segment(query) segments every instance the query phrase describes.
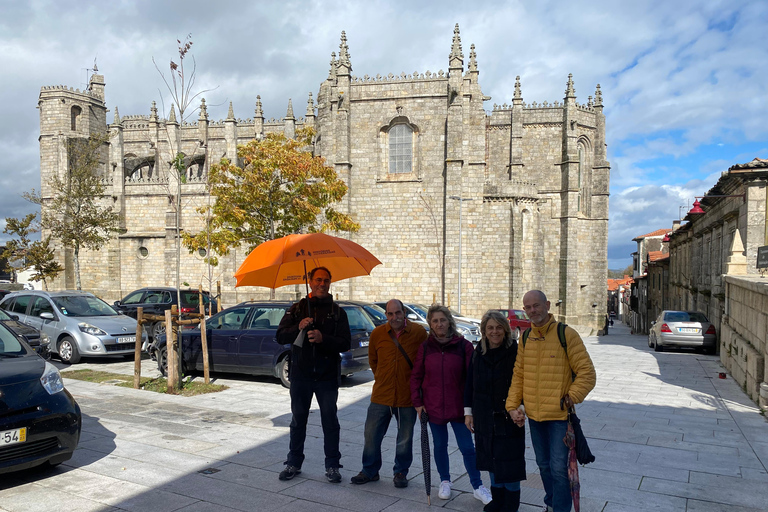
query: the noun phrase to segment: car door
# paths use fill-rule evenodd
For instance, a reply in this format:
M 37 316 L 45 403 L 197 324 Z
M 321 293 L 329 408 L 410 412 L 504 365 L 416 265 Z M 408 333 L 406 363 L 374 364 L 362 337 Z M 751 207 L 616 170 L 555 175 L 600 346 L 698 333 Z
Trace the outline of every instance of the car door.
M 48 298 L 39 296 L 33 297 L 27 318 L 26 324 L 48 335 L 51 340 L 56 340 L 62 329 L 60 318 L 60 314 L 56 311 Z M 43 313 L 51 313 L 54 319 L 45 319 L 40 316 Z
M 145 294 L 145 290 L 139 290 L 131 293 L 122 300 L 119 305 L 115 305 L 115 309 L 124 314 L 133 318 L 137 318 L 137 308 L 144 305 L 143 297 Z
M 278 343 L 276 337 L 277 328 L 286 311 L 286 306 L 280 305 L 260 305 L 251 307 L 251 314 L 239 340 L 239 365 L 244 373 L 272 374 L 278 355 L 289 348 Z
M 239 339 L 243 331 L 243 326 L 249 312 L 249 307 L 234 307 L 215 316 L 206 324 L 207 340 L 209 347 L 211 370 L 218 371 L 237 371 L 238 365 L 238 347 Z M 201 359 L 198 364 L 202 363 Z
M 6 311 L 19 317 L 19 321 L 30 326 L 29 322 L 28 307 L 34 296 L 22 294 L 15 297 Z

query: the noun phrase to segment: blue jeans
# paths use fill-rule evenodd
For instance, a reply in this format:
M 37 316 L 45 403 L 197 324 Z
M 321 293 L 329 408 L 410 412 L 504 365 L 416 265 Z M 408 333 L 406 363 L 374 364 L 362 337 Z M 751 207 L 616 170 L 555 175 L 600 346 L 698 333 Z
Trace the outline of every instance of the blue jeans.
M 479 488 L 482 484 L 481 474 L 476 467 L 476 458 L 474 445 L 470 431 L 463 422 L 450 422 L 454 432 L 459 450 L 462 454 L 465 468 L 473 489 Z M 441 481 L 451 481 L 450 474 L 449 458 L 447 449 L 448 441 L 448 434 L 447 425 L 442 425 L 429 422 L 429 424 L 433 437 L 434 458 Z
M 340 462 L 341 455 L 339 451 L 340 427 L 337 416 L 338 381 L 334 380 L 330 381 L 319 381 L 292 379 L 290 390 L 292 418 L 290 425 L 289 451 L 286 464 L 301 468 L 304 460 L 304 445 L 306 436 L 307 424 L 313 393 L 316 398 L 319 406 L 324 439 L 325 467 L 341 467 Z
M 413 457 L 412 444 L 414 427 L 416 419 L 416 410 L 412 407 L 395 408 L 375 403 L 370 403 L 367 413 L 364 435 L 364 446 L 362 458 L 363 472 L 370 478 L 377 475 L 382 465 L 382 458 L 381 449 L 382 441 L 388 429 L 392 416 L 396 418 L 398 430 L 397 434 L 395 460 L 393 468 L 393 474 L 401 473 L 407 476 Z
M 490 482 L 492 487 L 502 487 L 508 490 L 513 492 L 521 490 L 521 485 L 519 481 L 515 482 L 507 483 L 495 483 L 495 477 L 493 472 L 489 472 Z
M 531 439 L 545 492 L 545 497 L 544 501 L 546 505 L 553 508 L 554 512 L 571 512 L 572 500 L 567 470 L 568 460 L 568 448 L 563 441 L 567 430 L 567 421 L 563 420 L 537 422 L 529 418 L 529 426 Z

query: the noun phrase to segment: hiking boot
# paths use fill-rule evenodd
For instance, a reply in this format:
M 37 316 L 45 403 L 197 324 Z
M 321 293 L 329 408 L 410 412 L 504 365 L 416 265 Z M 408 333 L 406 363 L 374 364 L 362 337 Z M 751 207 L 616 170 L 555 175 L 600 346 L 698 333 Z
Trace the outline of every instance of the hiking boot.
M 484 485 L 480 485 L 477 489 L 475 489 L 473 494 L 475 498 L 481 501 L 485 505 L 489 504 L 492 500 L 492 494 Z
M 342 478 L 338 467 L 330 467 L 326 469 L 326 476 L 329 482 L 334 483 L 340 483 Z
M 438 497 L 441 499 L 446 500 L 450 499 L 451 495 L 451 490 L 452 486 L 450 481 L 442 481 L 439 487 Z
M 378 481 L 380 478 L 378 473 L 372 477 L 368 477 L 362 470 L 358 475 L 351 477 L 351 483 L 359 485 L 367 483 L 373 481 Z M 330 481 L 330 476 L 329 479 Z
M 300 468 L 290 465 L 286 465 L 286 467 L 279 475 L 279 480 L 285 481 L 293 479 L 296 475 L 301 473 Z
M 395 487 L 398 488 L 403 488 L 408 487 L 408 480 L 406 476 L 402 473 L 397 473 L 394 475 L 393 482 Z

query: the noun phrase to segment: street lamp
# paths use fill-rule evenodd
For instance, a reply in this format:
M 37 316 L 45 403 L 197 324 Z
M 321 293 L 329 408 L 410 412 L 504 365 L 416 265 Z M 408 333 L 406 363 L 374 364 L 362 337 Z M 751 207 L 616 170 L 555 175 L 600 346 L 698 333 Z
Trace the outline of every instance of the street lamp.
M 457 309 L 460 314 L 461 312 L 461 278 L 462 256 L 462 205 L 464 201 L 471 201 L 473 198 L 463 198 L 460 196 L 449 196 L 449 198 L 455 200 L 459 201 L 459 244 L 458 267 L 458 305 Z

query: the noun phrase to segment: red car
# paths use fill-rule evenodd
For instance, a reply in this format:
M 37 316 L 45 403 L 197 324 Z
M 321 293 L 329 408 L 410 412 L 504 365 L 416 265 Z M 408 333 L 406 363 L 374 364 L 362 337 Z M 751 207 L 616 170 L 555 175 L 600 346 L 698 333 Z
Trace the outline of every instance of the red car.
M 498 311 L 507 316 L 514 338 L 519 340 L 522 332 L 531 327 L 531 322 L 527 315 L 523 310 L 515 309 L 499 309 Z

